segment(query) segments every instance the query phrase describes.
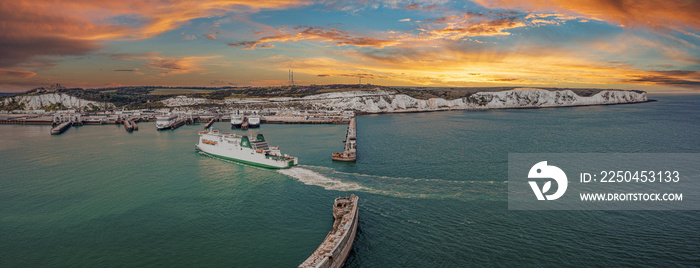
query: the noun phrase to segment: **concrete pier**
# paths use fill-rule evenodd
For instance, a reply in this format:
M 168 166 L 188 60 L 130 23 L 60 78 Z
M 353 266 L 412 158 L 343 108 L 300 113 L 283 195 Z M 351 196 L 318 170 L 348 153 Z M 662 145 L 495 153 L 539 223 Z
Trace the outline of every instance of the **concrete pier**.
M 342 124 L 349 123 L 349 119 L 336 117 L 330 118 L 321 118 L 301 117 L 297 117 L 265 116 L 261 119 L 263 123 L 268 123 L 291 124 Z
M 13 124 L 24 125 L 28 124 L 45 125 L 54 125 L 54 118 L 50 116 L 38 115 L 23 114 L 19 115 L 9 114 L 0 115 L 0 124 Z
M 213 118 L 203 127 L 206 129 L 207 129 L 215 122 L 215 118 Z
M 344 152 L 340 153 L 332 153 L 332 160 L 336 161 L 340 161 L 351 162 L 356 161 L 356 150 L 357 146 L 356 135 L 356 120 L 354 116 L 350 121 L 347 131 L 346 136 Z
M 178 128 L 186 123 L 187 120 L 186 119 L 178 118 L 170 127 L 170 129 L 174 130 L 174 129 Z
M 64 122 L 51 129 L 51 134 L 53 135 L 57 135 L 62 133 L 69 128 L 72 124 L 71 122 Z
M 128 121 L 130 120 L 123 120 L 123 124 L 125 129 L 127 132 L 131 132 L 133 131 L 133 127 L 132 127 L 130 122 Z
M 129 120 L 130 119 L 126 119 L 122 121 L 124 122 L 123 123 L 124 127 L 127 132 L 133 132 L 134 130 L 138 130 L 138 126 L 135 121 Z

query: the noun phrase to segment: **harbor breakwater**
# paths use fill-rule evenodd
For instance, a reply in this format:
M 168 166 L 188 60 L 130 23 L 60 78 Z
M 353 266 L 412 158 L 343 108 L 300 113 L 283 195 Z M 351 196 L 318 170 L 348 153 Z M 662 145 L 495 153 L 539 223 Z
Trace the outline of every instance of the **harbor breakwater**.
M 358 205 L 359 197 L 352 195 L 349 197 L 341 197 L 336 199 L 333 206 L 333 214 L 334 220 L 333 227 L 319 247 L 298 267 L 303 268 L 340 268 L 343 264 L 348 256 L 355 238 L 358 225 Z

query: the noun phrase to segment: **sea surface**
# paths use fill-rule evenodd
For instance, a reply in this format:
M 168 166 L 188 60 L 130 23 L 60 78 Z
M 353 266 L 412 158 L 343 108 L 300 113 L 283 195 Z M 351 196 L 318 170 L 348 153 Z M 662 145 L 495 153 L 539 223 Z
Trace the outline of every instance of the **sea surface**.
M 684 96 L 650 96 L 655 102 L 636 104 L 559 108 L 368 115 L 358 117 L 358 159 L 356 163 L 331 162 L 330 153 L 342 150 L 346 125 L 296 125 L 264 124 L 260 130 L 247 130 L 250 135 L 262 131 L 271 145 L 279 145 L 284 153 L 299 157 L 300 167 L 278 171 L 237 164 L 201 155 L 193 149 L 203 124 L 184 126 L 173 131 L 156 132 L 154 122 L 140 123 L 140 130 L 129 134 L 116 125 L 74 127 L 57 136 L 49 135 L 50 126 L 0 125 L 0 267 L 295 267 L 314 251 L 331 228 L 333 199 L 352 194 L 360 196 L 359 230 L 345 267 L 484 267 L 632 266 L 640 267 L 700 266 L 700 211 L 509 211 L 507 207 L 507 153 L 621 152 L 626 153 L 700 153 L 700 95 Z M 231 132 L 229 123 L 219 122 L 213 128 Z

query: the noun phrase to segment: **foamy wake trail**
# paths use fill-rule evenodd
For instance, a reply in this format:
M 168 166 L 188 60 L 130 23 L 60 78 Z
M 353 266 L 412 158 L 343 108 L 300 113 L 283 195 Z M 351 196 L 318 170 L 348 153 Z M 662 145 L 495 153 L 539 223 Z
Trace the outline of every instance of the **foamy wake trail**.
M 504 181 L 461 181 L 430 179 L 403 178 L 341 172 L 328 167 L 309 166 L 278 170 L 280 173 L 293 178 L 307 185 L 320 186 L 327 190 L 346 191 L 357 191 L 403 198 L 424 198 L 470 200 L 478 199 L 503 200 L 507 192 L 507 187 Z
M 308 169 L 297 167 L 291 168 L 278 170 L 278 172 L 296 179 L 308 185 L 320 186 L 327 190 L 350 191 L 365 190 L 367 189 L 354 182 L 350 183 L 332 179 L 314 171 Z

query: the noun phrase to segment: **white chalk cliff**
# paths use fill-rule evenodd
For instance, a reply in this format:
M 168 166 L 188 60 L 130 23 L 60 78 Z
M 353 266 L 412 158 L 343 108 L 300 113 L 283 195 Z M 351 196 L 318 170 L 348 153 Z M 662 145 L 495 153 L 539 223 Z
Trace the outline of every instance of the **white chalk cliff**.
M 106 105 L 109 108 L 113 108 L 114 104 L 86 100 L 65 94 L 57 93 L 52 93 L 50 94 L 33 95 L 13 96 L 8 97 L 3 100 L 3 104 L 7 105 L 14 101 L 15 102 L 24 104 L 25 109 L 30 110 L 43 109 L 58 103 L 62 104 L 62 107 L 66 109 L 90 109 L 92 106 L 104 109 Z
M 439 98 L 433 98 L 425 100 L 414 98 L 404 94 L 399 94 L 389 91 L 359 91 L 327 93 L 298 98 L 233 98 L 222 101 L 193 98 L 176 97 L 162 101 L 168 106 L 173 107 L 207 103 L 234 106 L 244 106 L 250 108 L 268 108 L 301 107 L 305 109 L 340 110 L 352 110 L 363 113 L 379 113 L 457 110 L 505 109 L 516 108 L 560 107 L 569 106 L 596 105 L 647 102 L 646 92 L 636 91 L 605 90 L 588 97 L 582 97 L 570 90 L 553 91 L 531 88 L 520 88 L 518 89 L 496 92 L 478 92 L 467 97 L 450 100 Z
M 224 105 L 232 108 L 271 109 L 289 109 L 352 110 L 362 113 L 380 113 L 452 110 L 472 110 L 522 108 L 553 107 L 612 104 L 643 102 L 647 101 L 647 93 L 639 91 L 605 90 L 588 97 L 580 96 L 570 90 L 553 91 L 533 88 L 518 88 L 518 89 L 496 92 L 478 92 L 466 97 L 450 100 L 446 100 L 442 98 L 418 99 L 391 91 L 376 90 L 337 92 L 313 95 L 300 98 L 287 97 L 269 98 L 230 98 L 223 100 L 215 100 L 178 96 L 160 101 L 168 107 L 178 107 L 207 104 L 213 104 Z M 95 106 L 102 108 L 113 108 L 114 104 L 86 100 L 60 93 L 35 95 L 11 96 L 2 100 L 4 105 L 9 105 L 12 101 L 24 104 L 25 109 L 43 109 L 60 102 L 65 109 L 89 109 Z

